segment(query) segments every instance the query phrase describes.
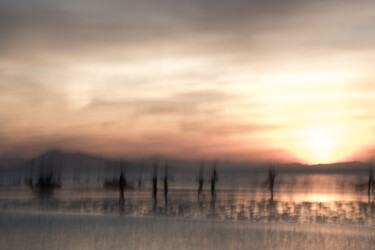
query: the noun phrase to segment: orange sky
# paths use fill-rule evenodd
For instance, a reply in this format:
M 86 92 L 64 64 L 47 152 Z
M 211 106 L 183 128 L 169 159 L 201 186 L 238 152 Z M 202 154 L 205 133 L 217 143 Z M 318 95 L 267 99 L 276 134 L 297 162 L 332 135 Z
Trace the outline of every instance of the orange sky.
M 374 147 L 374 124 L 375 86 L 373 73 L 375 52 L 375 3 L 371 1 L 303 1 L 292 0 L 248 1 L 180 1 L 164 0 L 152 1 L 80 0 L 54 1 L 2 0 L 0 4 L 0 53 L 0 155 L 29 157 L 51 148 L 92 153 L 110 156 L 133 156 L 166 155 L 174 157 L 241 160 L 299 162 L 312 164 L 352 160 L 371 160 Z

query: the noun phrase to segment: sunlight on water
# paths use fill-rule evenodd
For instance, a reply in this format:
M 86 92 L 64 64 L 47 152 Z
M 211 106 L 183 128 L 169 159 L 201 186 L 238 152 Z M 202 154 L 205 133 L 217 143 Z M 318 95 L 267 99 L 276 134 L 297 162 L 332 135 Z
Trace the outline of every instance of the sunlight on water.
M 124 205 L 119 204 L 119 194 L 115 192 L 89 191 L 78 193 L 59 191 L 52 197 L 37 197 L 29 191 L 10 195 L 0 192 L 0 209 L 4 211 L 37 211 L 67 213 L 94 214 L 111 214 L 115 215 L 122 214 L 130 216 L 161 216 L 202 219 L 207 218 L 214 218 L 222 220 L 241 220 L 271 222 L 269 221 L 309 223 L 336 223 L 363 224 L 374 225 L 375 219 L 374 200 L 368 201 L 366 195 L 344 194 L 304 193 L 294 193 L 279 191 L 275 193 L 275 198 L 271 201 L 268 192 L 256 192 L 252 193 L 242 192 L 221 192 L 214 203 L 210 200 L 210 196 L 206 194 L 201 201 L 197 202 L 196 193 L 191 191 L 181 191 L 175 190 L 170 192 L 168 203 L 166 203 L 161 193 L 158 197 L 158 202 L 154 203 L 150 193 L 146 191 L 137 191 L 126 193 Z

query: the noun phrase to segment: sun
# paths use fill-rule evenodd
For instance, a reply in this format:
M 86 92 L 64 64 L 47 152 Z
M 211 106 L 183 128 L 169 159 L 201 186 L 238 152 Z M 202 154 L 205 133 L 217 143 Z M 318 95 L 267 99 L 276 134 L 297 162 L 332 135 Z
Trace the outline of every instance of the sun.
M 301 135 L 302 137 L 302 146 L 301 150 L 303 150 L 304 158 L 310 163 L 330 163 L 336 160 L 337 152 L 335 152 L 338 144 L 338 139 L 336 135 L 336 131 L 330 127 L 311 127 L 313 128 L 308 128 L 302 131 Z

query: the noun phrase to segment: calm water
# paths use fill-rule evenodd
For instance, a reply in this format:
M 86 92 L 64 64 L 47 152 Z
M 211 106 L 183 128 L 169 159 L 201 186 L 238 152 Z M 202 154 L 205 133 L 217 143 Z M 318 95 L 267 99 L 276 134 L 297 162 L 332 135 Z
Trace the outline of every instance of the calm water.
M 375 249 L 375 232 L 374 227 L 363 225 L 359 226 L 315 223 L 311 224 L 297 223 L 269 223 L 227 220 L 173 218 L 156 216 L 150 217 L 138 217 L 111 215 L 64 214 L 29 212 L 4 212 L 0 213 L 0 245 L 8 249 L 78 249 L 82 250 L 87 249 L 160 249 L 164 250 L 169 249 L 218 249 L 313 249 Z
M 206 173 L 202 199 L 198 203 L 197 194 L 198 183 L 196 174 L 190 173 L 172 173 L 169 178 L 168 204 L 164 199 L 162 182 L 159 181 L 157 203 L 153 202 L 150 177 L 144 177 L 140 188 L 136 187 L 137 177 L 129 175 L 127 181 L 134 186 L 134 190 L 125 190 L 125 204 L 119 204 L 119 190 L 107 190 L 103 188 L 103 181 L 113 177 L 88 176 L 81 177 L 79 182 L 67 177 L 62 177 L 62 188 L 48 195 L 42 195 L 33 191 L 15 177 L 12 182 L 3 183 L 0 190 L 0 211 L 43 211 L 63 213 L 126 215 L 140 217 L 151 217 L 156 216 L 186 218 L 227 220 L 238 221 L 315 223 L 334 224 L 375 225 L 375 207 L 373 198 L 368 199 L 367 189 L 356 189 L 356 185 L 366 183 L 368 177 L 364 174 L 311 174 L 279 173 L 276 179 L 274 199 L 270 200 L 270 193 L 263 185 L 268 173 L 219 173 L 219 180 L 217 184 L 217 198 L 215 202 L 211 201 L 208 179 L 210 173 Z

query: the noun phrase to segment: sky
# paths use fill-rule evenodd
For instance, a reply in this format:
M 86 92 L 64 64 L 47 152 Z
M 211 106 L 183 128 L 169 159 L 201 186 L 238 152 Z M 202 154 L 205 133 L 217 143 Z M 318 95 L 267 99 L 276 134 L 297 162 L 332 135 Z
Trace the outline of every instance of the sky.
M 244 160 L 266 162 L 298 162 L 312 164 L 354 160 L 367 161 L 372 160 L 375 147 L 374 132 L 375 84 L 374 80 L 375 48 L 375 1 L 317 0 L 241 0 L 237 1 L 215 0 L 136 0 L 0 0 L 0 156 L 32 157 L 52 148 L 98 154 L 105 156 L 143 157 L 154 155 L 183 158 Z

